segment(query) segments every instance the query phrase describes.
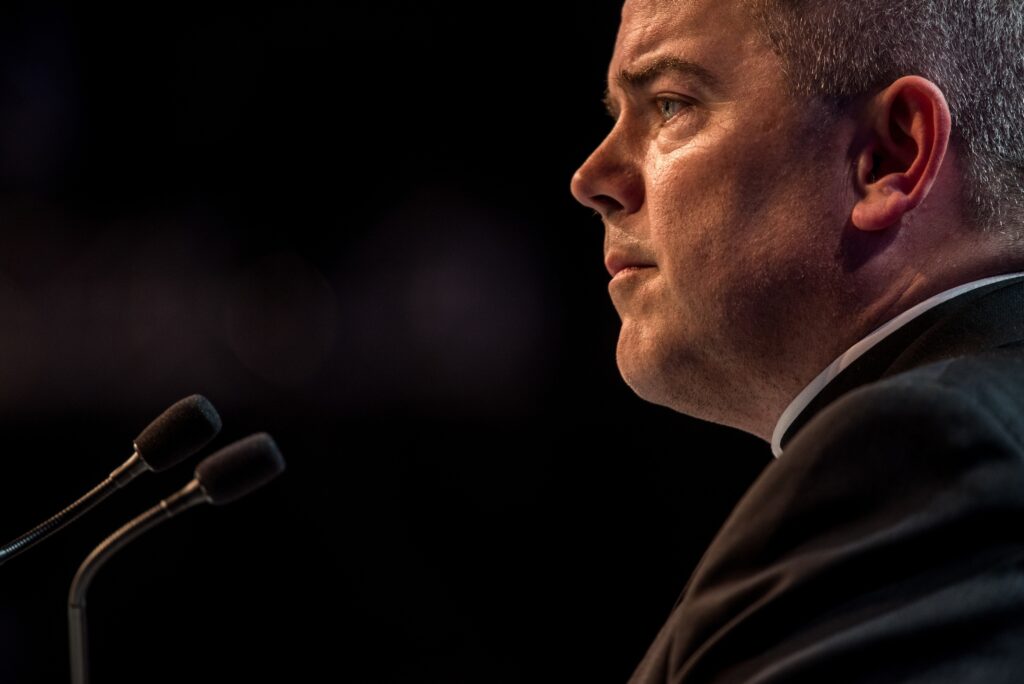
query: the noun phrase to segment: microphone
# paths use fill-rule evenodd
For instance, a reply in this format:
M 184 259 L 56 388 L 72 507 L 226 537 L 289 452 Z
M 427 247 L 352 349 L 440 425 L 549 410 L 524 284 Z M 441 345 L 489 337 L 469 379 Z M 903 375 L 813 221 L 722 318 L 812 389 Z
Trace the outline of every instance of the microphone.
M 256 433 L 229 445 L 203 460 L 195 469 L 194 478 L 184 487 L 120 528 L 101 543 L 87 556 L 74 576 L 69 593 L 68 607 L 72 684 L 88 684 L 86 594 L 89 586 L 99 569 L 118 551 L 130 542 L 158 524 L 191 507 L 203 503 L 222 505 L 233 501 L 259 488 L 283 472 L 285 468 L 285 462 L 274 440 L 266 433 Z
M 112 472 L 106 479 L 68 507 L 8 544 L 0 548 L 0 565 L 62 529 L 118 489 L 124 486 L 146 471 L 158 472 L 171 467 L 203 448 L 221 430 L 221 419 L 211 403 L 200 394 L 194 394 L 173 404 L 143 430 L 133 442 L 134 452 L 128 460 Z

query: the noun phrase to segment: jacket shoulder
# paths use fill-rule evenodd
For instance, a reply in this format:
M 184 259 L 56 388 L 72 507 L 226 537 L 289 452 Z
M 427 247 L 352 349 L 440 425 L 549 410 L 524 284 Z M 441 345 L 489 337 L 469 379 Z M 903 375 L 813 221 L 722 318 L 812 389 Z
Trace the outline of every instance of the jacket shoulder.
M 839 680 L 859 682 L 964 681 L 957 673 L 972 672 L 992 682 L 1011 681 L 998 673 L 1024 671 L 1024 652 L 1014 645 L 1024 639 L 1024 549 L 1020 521 L 1024 519 L 1024 442 L 1021 433 L 1024 368 L 1018 355 L 992 354 L 945 360 L 861 386 L 829 404 L 796 434 L 780 458 L 769 464 L 740 501 L 708 549 L 633 681 L 657 681 L 654 672 L 671 673 L 670 681 L 790 682 Z
M 832 453 L 849 449 L 882 453 L 894 450 L 920 452 L 925 445 L 938 446 L 934 442 L 948 442 L 940 451 L 947 452 L 965 446 L 963 439 L 970 432 L 978 439 L 1005 438 L 1005 446 L 1020 448 L 1024 442 L 1024 346 L 955 357 L 928 364 L 863 385 L 841 396 L 823 409 L 794 437 L 779 461 L 791 461 L 827 450 Z

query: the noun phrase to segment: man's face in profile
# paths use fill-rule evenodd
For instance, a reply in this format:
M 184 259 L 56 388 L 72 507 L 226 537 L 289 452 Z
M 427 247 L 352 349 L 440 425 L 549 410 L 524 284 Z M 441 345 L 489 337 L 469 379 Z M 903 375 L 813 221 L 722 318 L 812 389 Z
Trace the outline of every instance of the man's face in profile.
M 759 397 L 787 392 L 808 380 L 794 364 L 802 345 L 836 346 L 813 336 L 828 328 L 822 273 L 835 266 L 834 226 L 843 224 L 853 200 L 840 133 L 843 125 L 839 119 L 824 127 L 824 110 L 790 95 L 779 58 L 762 43 L 743 7 L 724 0 L 627 0 L 608 72 L 608 105 L 616 123 L 572 179 L 574 197 L 601 213 L 605 228 L 605 259 L 612 277 L 609 293 L 622 322 L 616 357 L 624 379 L 643 398 L 704 419 L 749 429 L 766 422 Z

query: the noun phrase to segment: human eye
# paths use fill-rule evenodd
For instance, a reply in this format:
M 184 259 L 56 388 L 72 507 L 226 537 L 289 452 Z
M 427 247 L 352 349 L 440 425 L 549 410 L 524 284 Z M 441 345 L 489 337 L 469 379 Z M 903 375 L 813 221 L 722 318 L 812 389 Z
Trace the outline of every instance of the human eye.
M 666 123 L 676 117 L 679 113 L 688 109 L 694 106 L 692 102 L 683 98 L 675 97 L 660 96 L 653 99 L 659 114 Z

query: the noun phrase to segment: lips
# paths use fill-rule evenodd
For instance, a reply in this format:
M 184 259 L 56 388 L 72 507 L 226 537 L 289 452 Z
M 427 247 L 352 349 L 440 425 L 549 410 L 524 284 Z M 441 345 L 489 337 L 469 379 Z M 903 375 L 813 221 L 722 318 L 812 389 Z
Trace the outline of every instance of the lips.
M 653 263 L 635 255 L 631 255 L 623 253 L 612 252 L 607 255 L 605 262 L 606 268 L 613 278 L 621 272 L 630 269 L 637 269 L 650 268 L 655 267 Z

